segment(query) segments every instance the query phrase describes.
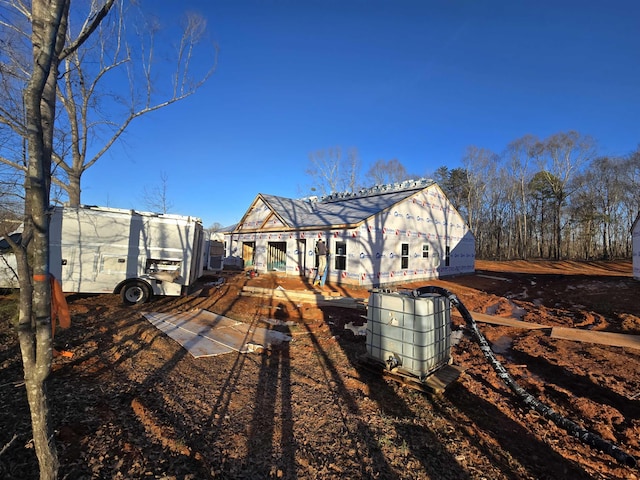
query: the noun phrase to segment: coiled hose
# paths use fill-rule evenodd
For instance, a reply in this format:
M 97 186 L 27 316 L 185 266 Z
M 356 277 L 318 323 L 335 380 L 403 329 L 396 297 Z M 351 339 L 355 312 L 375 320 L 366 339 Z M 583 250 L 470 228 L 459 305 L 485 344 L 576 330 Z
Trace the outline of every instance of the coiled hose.
M 443 288 L 435 286 L 425 286 L 416 290 L 414 295 L 435 294 L 448 298 L 451 304 L 455 306 L 473 333 L 484 355 L 503 382 L 521 399 L 524 404 L 533 409 L 545 417 L 550 419 L 557 425 L 586 444 L 600 450 L 614 458 L 619 462 L 630 467 L 636 467 L 636 459 L 622 450 L 617 446 L 595 434 L 584 429 L 572 421 L 561 415 L 548 406 L 538 400 L 518 385 L 502 364 L 498 361 L 486 339 L 479 330 L 475 321 L 467 309 L 454 294 Z

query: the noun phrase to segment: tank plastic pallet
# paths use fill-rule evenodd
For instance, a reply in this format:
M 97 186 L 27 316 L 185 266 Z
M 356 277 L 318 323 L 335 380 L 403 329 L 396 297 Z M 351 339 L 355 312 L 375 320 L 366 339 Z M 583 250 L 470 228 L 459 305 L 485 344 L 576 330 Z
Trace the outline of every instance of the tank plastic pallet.
M 385 378 L 390 379 L 406 387 L 429 394 L 440 394 L 444 392 L 448 386 L 456 380 L 464 370 L 462 367 L 454 365 L 445 365 L 429 375 L 423 380 L 411 374 L 403 372 L 396 368 L 389 370 L 377 360 L 365 354 L 358 356 L 359 363 L 369 370 L 380 374 Z

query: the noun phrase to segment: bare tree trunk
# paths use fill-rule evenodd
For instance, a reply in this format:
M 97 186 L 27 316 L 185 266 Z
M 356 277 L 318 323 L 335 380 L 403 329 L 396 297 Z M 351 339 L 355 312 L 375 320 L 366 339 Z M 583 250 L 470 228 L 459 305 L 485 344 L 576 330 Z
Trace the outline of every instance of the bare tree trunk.
M 55 108 L 58 58 L 64 44 L 69 0 L 33 0 L 32 8 L 33 71 L 25 91 L 25 100 L 28 136 L 28 152 L 29 156 L 25 184 L 25 201 L 23 242 L 16 256 L 19 266 L 20 306 L 18 334 L 22 355 L 26 389 L 31 415 L 34 445 L 40 468 L 40 479 L 57 479 L 59 465 L 47 399 L 45 382 L 50 372 L 52 359 L 51 298 L 49 272 L 48 219 L 47 215 L 51 174 L 51 157 Z
M 68 202 L 70 206 L 79 206 L 81 197 L 81 182 L 80 175 L 75 172 L 68 172 L 68 181 L 66 189 L 68 196 Z
M 33 307 L 34 289 L 30 277 L 31 270 L 27 262 L 27 251 L 21 248 L 16 253 L 19 277 L 21 282 L 20 295 L 20 320 L 18 331 L 24 369 L 25 384 L 28 401 L 30 408 L 34 445 L 40 468 L 40 479 L 57 479 L 58 459 L 53 434 L 49 420 L 49 410 L 46 393 L 45 381 L 49 373 L 51 362 L 51 331 L 50 318 L 36 318 L 36 322 L 30 321 L 34 316 Z
M 27 155 L 25 173 L 23 230 L 21 243 L 12 245 L 16 256 L 20 294 L 18 334 L 22 357 L 27 397 L 30 409 L 35 453 L 38 459 L 41 480 L 57 480 L 59 465 L 46 390 L 46 381 L 50 373 L 53 353 L 52 345 L 51 290 L 49 270 L 49 203 L 58 70 L 60 60 L 74 51 L 88 38 L 113 5 L 114 0 L 105 0 L 103 7 L 86 22 L 77 39 L 64 50 L 66 39 L 70 0 L 31 0 L 31 14 L 26 16 L 31 24 L 30 36 L 32 52 L 29 77 L 23 92 L 23 102 L 25 111 Z M 15 8 L 27 8 L 21 3 L 16 1 Z
M 520 187 L 522 207 L 521 218 L 522 218 L 521 223 L 522 222 L 521 230 L 522 234 L 521 239 L 521 258 L 527 260 L 529 255 L 529 238 L 527 216 L 526 206 L 527 204 L 526 191 L 523 180 L 521 182 Z

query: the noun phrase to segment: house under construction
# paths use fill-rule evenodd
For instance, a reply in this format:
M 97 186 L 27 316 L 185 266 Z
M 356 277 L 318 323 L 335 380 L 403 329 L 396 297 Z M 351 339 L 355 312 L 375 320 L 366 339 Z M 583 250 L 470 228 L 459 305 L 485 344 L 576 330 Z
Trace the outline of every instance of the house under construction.
M 225 235 L 227 256 L 230 260 L 241 256 L 245 267 L 251 267 L 261 273 L 276 271 L 290 275 L 314 277 L 317 263 L 315 244 L 321 238 L 326 242 L 330 253 L 327 263 L 329 283 L 339 283 L 368 286 L 417 281 L 473 272 L 475 268 L 475 239 L 465 222 L 436 183 L 431 180 L 422 179 L 364 189 L 356 193 L 339 193 L 320 198 L 292 199 L 272 195 L 258 194 L 240 222 Z

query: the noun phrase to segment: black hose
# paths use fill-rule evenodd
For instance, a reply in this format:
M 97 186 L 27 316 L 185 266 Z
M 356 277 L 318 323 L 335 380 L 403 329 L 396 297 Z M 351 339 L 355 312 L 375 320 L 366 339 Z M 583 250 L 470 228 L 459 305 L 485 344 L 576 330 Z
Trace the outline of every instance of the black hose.
M 616 459 L 620 463 L 630 467 L 636 467 L 636 459 L 622 450 L 617 446 L 595 434 L 584 429 L 574 422 L 561 415 L 548 406 L 542 403 L 516 383 L 513 378 L 495 356 L 488 342 L 479 330 L 475 321 L 467 309 L 454 294 L 443 288 L 435 286 L 425 286 L 416 290 L 414 295 L 435 294 L 448 298 L 461 314 L 467 325 L 472 331 L 484 355 L 503 382 L 522 400 L 524 404 L 532 408 L 545 417 L 551 419 L 555 424 L 564 429 L 572 436 L 576 437 L 586 444 L 600 450 Z

